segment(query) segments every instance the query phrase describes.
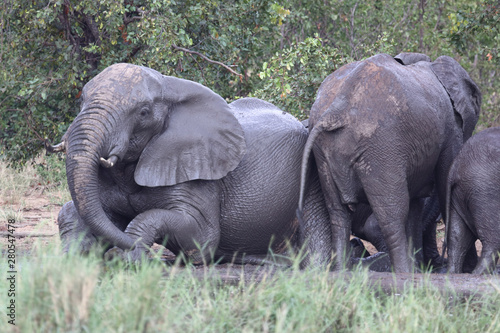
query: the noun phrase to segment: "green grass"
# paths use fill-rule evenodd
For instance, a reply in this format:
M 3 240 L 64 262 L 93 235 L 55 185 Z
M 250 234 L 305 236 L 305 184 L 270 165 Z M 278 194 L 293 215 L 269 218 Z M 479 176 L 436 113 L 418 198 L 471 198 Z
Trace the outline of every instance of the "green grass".
M 369 285 L 369 276 L 365 271 L 356 270 L 351 279 L 340 273 L 335 279 L 326 271 L 292 269 L 278 272 L 259 283 L 242 282 L 237 285 L 227 285 L 214 278 L 197 278 L 192 268 L 167 267 L 158 261 L 128 268 L 119 261 L 106 265 L 96 256 L 62 255 L 56 246 L 46 247 L 36 244 L 31 255 L 16 258 L 16 297 L 8 297 L 7 258 L 3 256 L 1 268 L 4 273 L 0 275 L 0 332 L 265 332 L 500 332 L 500 287 L 495 287 L 497 292 L 481 297 L 465 299 L 442 293 L 430 285 L 418 287 L 410 285 L 402 292 L 388 294 Z M 45 157 L 33 166 L 29 166 L 20 174 L 8 168 L 0 160 L 0 195 L 4 202 L 21 205 L 22 197 L 34 186 L 46 186 L 48 193 L 67 193 L 62 172 L 64 165 L 59 159 L 53 158 L 47 161 Z M 8 323 L 7 306 L 12 298 L 16 303 L 16 327 Z M 13 209 L 3 211 L 1 221 L 20 211 Z M 6 254 L 8 242 L 1 240 L 2 252 Z
M 17 311 L 16 327 L 8 324 L 5 312 L 7 279 L 1 278 L 0 332 L 261 332 L 495 332 L 500 331 L 500 293 L 495 293 L 482 298 L 460 299 L 444 295 L 431 286 L 417 287 L 408 286 L 402 293 L 387 294 L 368 285 L 368 273 L 356 270 L 351 279 L 343 278 L 341 273 L 334 280 L 328 272 L 317 270 L 294 270 L 280 271 L 258 283 L 242 282 L 238 285 L 224 285 L 214 278 L 195 278 L 192 269 L 180 269 L 176 267 L 165 267 L 161 262 L 153 262 L 134 267 L 126 267 L 118 261 L 106 266 L 95 256 L 61 255 L 56 248 L 42 250 L 35 256 L 18 258 L 17 291 L 16 299 Z

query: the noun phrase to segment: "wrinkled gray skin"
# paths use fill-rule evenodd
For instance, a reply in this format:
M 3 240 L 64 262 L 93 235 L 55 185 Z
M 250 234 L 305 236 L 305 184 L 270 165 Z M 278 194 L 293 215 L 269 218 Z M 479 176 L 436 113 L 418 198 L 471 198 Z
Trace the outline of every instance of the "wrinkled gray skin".
M 461 273 L 466 270 L 463 265 L 472 265 L 476 263 L 477 257 L 467 258 L 467 253 L 471 251 L 476 254 L 474 242 L 478 239 L 482 242 L 482 253 L 472 273 L 481 274 L 494 271 L 500 249 L 500 128 L 496 127 L 479 132 L 466 142 L 453 163 L 448 176 L 448 194 L 447 208 L 449 212 L 446 226 L 448 254 L 448 272 L 453 273 Z
M 107 68 L 83 88 L 81 111 L 58 146 L 67 150 L 66 166 L 69 186 L 73 200 L 65 205 L 59 215 L 60 235 L 66 249 L 84 232 L 80 250 L 85 253 L 97 240 L 117 246 L 113 252 L 127 251 L 130 258 L 137 259 L 155 242 L 162 244 L 176 254 L 182 253 L 198 262 L 216 260 L 242 262 L 257 262 L 265 260 L 270 248 L 275 252 L 282 252 L 288 240 L 297 243 L 299 239 L 316 239 L 309 246 L 310 252 L 324 258 L 322 239 L 330 236 L 306 225 L 298 237 L 295 214 L 299 193 L 301 159 L 308 132 L 298 120 L 269 103 L 256 99 L 242 99 L 228 105 L 221 97 L 202 85 L 189 81 L 163 75 L 151 69 L 127 64 L 117 64 Z M 313 169 L 307 176 L 310 183 L 306 194 L 305 213 L 307 221 L 328 219 L 318 179 Z
M 437 247 L 436 238 L 436 228 L 437 224 L 441 218 L 439 203 L 436 191 L 432 191 L 432 196 L 422 199 L 423 209 L 421 219 L 423 228 L 422 241 L 422 253 L 420 253 L 422 264 L 439 270 L 445 266 L 446 262 L 440 254 Z M 378 222 L 372 210 L 368 204 L 358 204 L 355 211 L 352 215 L 351 231 L 353 236 L 358 237 L 371 243 L 380 252 L 387 253 L 388 249 Z M 363 244 L 357 237 L 350 241 L 352 253 L 351 258 L 365 258 L 369 256 Z M 391 267 L 390 263 L 384 258 L 382 263 L 380 259 L 375 266 L 372 263 L 370 269 L 378 271 L 390 271 Z M 308 128 L 309 118 L 301 122 Z M 420 54 L 411 54 L 413 59 Z M 370 261 L 375 261 L 375 258 L 370 258 Z M 419 235 L 411 235 L 416 238 Z M 428 57 L 424 55 L 420 56 Z
M 319 89 L 316 100 L 311 110 L 309 122 L 310 134 L 304 150 L 304 162 L 313 150 L 330 218 L 334 253 L 345 254 L 351 229 L 352 213 L 359 204 L 370 204 L 389 250 L 389 256 L 395 272 L 409 272 L 414 269 L 415 259 L 412 251 L 422 248 L 422 233 L 421 214 L 423 207 L 422 198 L 428 197 L 435 186 L 440 204 L 445 202 L 446 176 L 450 165 L 465 141 L 471 136 L 480 113 L 481 95 L 479 89 L 460 65 L 450 57 L 442 56 L 431 62 L 418 55 L 422 61 L 410 60 L 406 66 L 405 58 L 410 58 L 408 54 L 399 55 L 397 60 L 388 55 L 380 54 L 360 62 L 355 62 L 342 67 L 326 78 Z M 337 268 L 346 263 L 345 256 L 339 255 L 336 264 Z M 300 187 L 305 189 L 306 177 Z M 307 172 L 305 162 L 302 171 Z

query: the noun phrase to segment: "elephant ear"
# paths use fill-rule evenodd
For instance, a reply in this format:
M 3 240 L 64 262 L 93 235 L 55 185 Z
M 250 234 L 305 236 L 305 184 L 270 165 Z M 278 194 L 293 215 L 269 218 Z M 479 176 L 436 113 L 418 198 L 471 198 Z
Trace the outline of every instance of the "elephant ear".
M 139 185 L 151 187 L 160 186 L 169 186 L 196 179 L 214 180 L 222 178 L 237 167 L 244 155 L 246 146 L 243 129 L 238 121 L 232 113 L 228 104 L 218 95 L 203 85 L 190 81 L 172 77 L 164 76 L 162 86 L 164 100 L 170 105 L 169 116 L 165 123 L 163 132 L 151 140 L 141 154 L 135 172 L 135 180 Z
M 416 63 L 420 61 L 430 62 L 431 61 L 430 57 L 424 54 L 420 53 L 403 52 L 394 57 L 395 60 L 399 62 L 403 65 L 410 65 Z
M 471 136 L 479 117 L 482 96 L 478 87 L 465 70 L 459 63 L 449 56 L 440 56 L 431 64 L 431 68 L 447 92 L 452 102 L 455 111 L 460 115 L 462 122 L 462 127 L 464 134 L 464 141 Z

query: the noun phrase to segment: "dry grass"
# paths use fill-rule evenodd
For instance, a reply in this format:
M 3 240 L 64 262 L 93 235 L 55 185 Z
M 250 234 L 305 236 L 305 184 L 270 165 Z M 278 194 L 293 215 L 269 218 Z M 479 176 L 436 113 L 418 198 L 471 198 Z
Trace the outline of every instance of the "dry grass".
M 31 165 L 26 166 L 24 169 L 16 170 L 8 167 L 6 162 L 0 159 L 0 200 L 6 205 L 16 205 L 20 204 L 36 178 L 35 168 Z
M 370 286 L 369 275 L 364 270 L 354 271 L 352 278 L 344 279 L 341 274 L 334 281 L 328 271 L 319 270 L 301 271 L 294 269 L 280 271 L 258 283 L 241 281 L 238 285 L 226 285 L 213 278 L 202 279 L 195 277 L 191 268 L 166 267 L 158 260 L 137 266 L 129 266 L 117 261 L 105 264 L 95 253 L 85 257 L 74 254 L 62 255 L 56 237 L 47 243 L 46 239 L 39 239 L 31 246 L 34 250 L 27 255 L 17 252 L 16 265 L 17 271 L 16 292 L 17 315 L 16 326 L 8 325 L 6 313 L 8 282 L 5 278 L 0 279 L 0 318 L 0 332 L 358 332 L 500 332 L 500 291 L 480 298 L 458 299 L 451 294 L 446 295 L 429 284 L 417 287 L 410 283 L 403 292 L 388 294 Z M 63 183 L 52 187 L 37 182 L 48 179 L 29 167 L 20 173 L 7 168 L 0 161 L 0 201 L 9 203 L 2 214 L 23 214 L 25 195 L 37 192 L 56 193 L 65 191 Z M 55 222 L 51 219 L 37 221 L 38 226 Z M 49 176 L 51 162 L 46 162 Z M 16 240 L 16 246 L 21 246 L 21 240 Z M 216 268 L 208 267 L 206 273 Z M 31 212 L 24 217 L 29 220 Z

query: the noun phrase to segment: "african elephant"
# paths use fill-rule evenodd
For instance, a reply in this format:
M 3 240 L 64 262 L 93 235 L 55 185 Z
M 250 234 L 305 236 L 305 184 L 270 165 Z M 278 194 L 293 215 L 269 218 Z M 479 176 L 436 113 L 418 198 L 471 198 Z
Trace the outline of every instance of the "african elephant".
M 477 86 L 462 67 L 453 58 L 442 56 L 431 62 L 423 55 L 401 54 L 397 59 L 385 54 L 380 54 L 364 60 L 345 65 L 327 77 L 321 85 L 310 113 L 309 126 L 310 134 L 304 150 L 302 173 L 307 173 L 307 162 L 312 151 L 315 159 L 330 218 L 333 246 L 333 250 L 337 255 L 336 267 L 346 264 L 345 255 L 351 229 L 352 213 L 359 204 L 369 204 L 380 226 L 394 270 L 398 272 L 410 272 L 414 267 L 413 249 L 421 249 L 422 229 L 420 219 L 423 203 L 421 198 L 428 197 L 434 187 L 437 192 L 440 205 L 445 202 L 446 176 L 453 159 L 463 144 L 471 135 L 479 116 L 481 100 L 481 94 Z M 301 184 L 301 197 L 298 211 L 302 209 L 302 195 L 307 179 L 303 176 Z M 410 59 L 407 66 L 404 59 Z
M 482 243 L 482 251 L 479 260 L 472 273 L 479 274 L 494 270 L 498 259 L 500 248 L 500 127 L 485 129 L 476 134 L 469 140 L 465 144 L 453 162 L 448 176 L 446 204 L 447 214 L 446 231 L 448 252 L 448 272 L 453 273 L 462 273 L 464 264 L 470 264 L 471 259 L 466 257 L 466 253 L 471 250 L 477 255 L 474 243 L 478 238 Z
M 65 205 L 59 214 L 60 234 L 66 248 L 81 232 L 85 234 L 81 249 L 84 253 L 98 238 L 129 252 L 134 259 L 155 242 L 162 243 L 175 254 L 183 253 L 196 261 L 229 260 L 249 262 L 263 260 L 271 248 L 275 252 L 283 251 L 289 241 L 297 243 L 299 238 L 314 238 L 307 227 L 298 237 L 295 214 L 299 193 L 301 159 L 308 132 L 298 120 L 269 103 L 253 98 L 240 99 L 228 105 L 224 99 L 206 87 L 194 82 L 164 75 L 152 69 L 128 64 L 116 64 L 107 68 L 86 84 L 82 93 L 81 111 L 69 128 L 60 145 L 47 147 L 49 151 L 67 150 L 66 164 L 68 183 L 73 201 Z M 307 174 L 311 184 L 306 201 L 306 220 L 328 219 L 318 178 L 314 171 Z M 312 245 L 314 252 L 321 251 L 321 233 Z

